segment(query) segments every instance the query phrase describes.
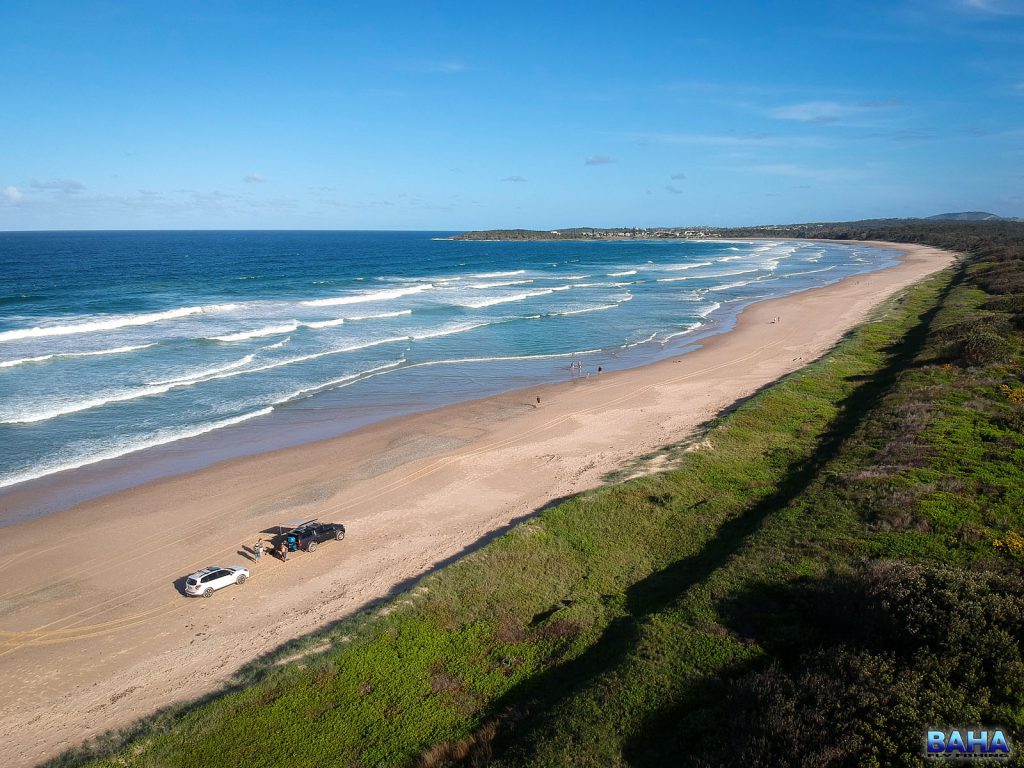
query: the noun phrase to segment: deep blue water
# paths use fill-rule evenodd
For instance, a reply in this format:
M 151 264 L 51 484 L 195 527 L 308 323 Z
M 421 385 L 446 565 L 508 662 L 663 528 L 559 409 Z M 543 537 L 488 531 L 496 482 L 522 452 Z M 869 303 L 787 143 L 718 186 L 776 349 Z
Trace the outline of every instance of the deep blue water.
M 525 242 L 466 242 L 445 240 L 446 232 L 80 232 L 76 233 L 0 233 L 0 488 L 205 433 L 228 433 L 233 425 L 304 413 L 295 423 L 323 421 L 352 426 L 385 416 L 541 382 L 645 363 L 682 350 L 697 336 L 728 324 L 743 305 L 892 264 L 892 252 L 861 245 L 771 241 Z

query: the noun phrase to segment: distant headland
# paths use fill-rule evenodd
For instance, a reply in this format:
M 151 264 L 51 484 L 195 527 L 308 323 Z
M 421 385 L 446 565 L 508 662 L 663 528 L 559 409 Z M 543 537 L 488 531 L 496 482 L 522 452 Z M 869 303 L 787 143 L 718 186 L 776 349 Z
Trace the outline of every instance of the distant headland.
M 924 218 L 884 219 L 867 220 L 845 223 L 840 227 L 833 223 L 786 224 L 728 228 L 707 226 L 663 227 L 575 227 L 547 230 L 519 229 L 504 229 L 469 231 L 450 237 L 453 240 L 494 241 L 547 241 L 564 240 L 577 241 L 673 239 L 706 239 L 760 237 L 785 237 L 835 239 L 846 239 L 850 237 L 850 228 L 859 226 L 866 230 L 884 225 L 890 227 L 895 224 L 912 225 L 916 222 L 963 222 L 972 221 L 999 222 L 1018 221 L 1018 219 L 1003 217 L 987 212 L 961 212 L 938 214 Z

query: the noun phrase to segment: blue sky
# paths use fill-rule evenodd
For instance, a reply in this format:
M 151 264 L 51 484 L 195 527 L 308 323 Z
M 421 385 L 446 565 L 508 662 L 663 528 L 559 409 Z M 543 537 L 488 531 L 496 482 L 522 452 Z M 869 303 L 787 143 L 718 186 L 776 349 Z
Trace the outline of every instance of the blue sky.
M 984 210 L 1024 217 L 1024 0 L 894 0 L 890 2 L 666 3 L 292 2 L 62 2 L 7 0 L 0 6 L 0 38 L 5 64 L 0 84 L 0 229 L 300 228 L 307 229 L 461 229 L 502 227 L 729 225 L 923 215 L 956 210 Z

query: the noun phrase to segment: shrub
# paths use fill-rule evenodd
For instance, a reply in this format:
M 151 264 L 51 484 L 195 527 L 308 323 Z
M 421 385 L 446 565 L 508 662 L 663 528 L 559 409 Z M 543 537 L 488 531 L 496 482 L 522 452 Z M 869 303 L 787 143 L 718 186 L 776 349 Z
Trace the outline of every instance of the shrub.
M 1011 294 L 992 297 L 985 302 L 985 308 L 990 310 L 1008 313 L 1012 318 L 1014 325 L 1020 329 L 1024 329 L 1024 294 Z
M 1003 337 L 987 330 L 979 330 L 971 333 L 960 341 L 958 357 L 968 366 L 982 366 L 1006 360 L 1012 353 L 1012 345 Z
M 1016 405 L 1024 405 L 1024 386 L 1012 386 L 1004 384 L 1001 386 L 1001 390 L 1010 402 Z
M 694 754 L 693 764 L 704 766 L 723 764 L 777 766 L 781 754 L 793 758 L 789 764 L 810 766 L 916 764 L 923 730 L 930 724 L 948 722 L 1000 722 L 1024 704 L 1024 666 L 1019 639 L 1024 633 L 1024 580 L 1019 576 L 911 566 L 879 561 L 850 576 L 794 585 L 772 599 L 772 610 L 786 619 L 772 625 L 758 620 L 758 641 L 775 650 L 775 662 L 732 679 L 720 699 L 728 739 L 707 739 Z M 751 593 L 742 599 L 748 611 L 765 597 Z M 1024 554 L 1024 537 L 1004 537 Z M 726 606 L 731 615 L 744 614 L 744 606 Z
M 1014 531 L 1009 531 L 1000 539 L 996 539 L 993 543 L 994 547 L 1013 559 L 1020 561 L 1024 561 L 1024 537 Z

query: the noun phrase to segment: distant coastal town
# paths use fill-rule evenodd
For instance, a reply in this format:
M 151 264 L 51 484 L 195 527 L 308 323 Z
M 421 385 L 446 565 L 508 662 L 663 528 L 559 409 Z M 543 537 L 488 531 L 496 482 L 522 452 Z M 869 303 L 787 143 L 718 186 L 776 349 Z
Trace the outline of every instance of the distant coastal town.
M 452 236 L 450 240 L 495 241 L 600 241 L 665 239 L 690 240 L 733 238 L 771 237 L 823 238 L 838 237 L 845 240 L 846 232 L 835 232 L 833 225 L 826 223 L 811 223 L 796 225 L 768 225 L 752 227 L 640 227 L 603 228 L 586 227 L 566 228 L 552 230 L 506 229 L 471 231 Z M 893 220 L 860 222 L 867 225 L 891 224 Z
M 956 228 L 961 222 L 983 222 L 993 226 L 1018 221 L 987 212 L 971 211 L 938 214 L 924 218 L 877 219 L 848 222 L 839 225 L 829 222 L 739 227 L 690 226 L 682 227 L 628 227 L 610 228 L 578 227 L 547 230 L 517 229 L 502 229 L 469 231 L 452 236 L 450 240 L 499 241 L 542 241 L 565 240 L 588 241 L 672 239 L 701 239 L 779 237 L 834 239 L 863 239 L 882 238 L 894 225 L 907 234 L 919 230 L 932 230 L 936 227 Z
M 691 228 L 639 228 L 635 227 L 613 228 L 601 228 L 584 227 L 553 230 L 537 230 L 519 229 L 472 231 L 453 236 L 453 240 L 592 240 L 664 239 L 711 239 L 723 237 L 725 231 L 718 228 L 707 227 Z

